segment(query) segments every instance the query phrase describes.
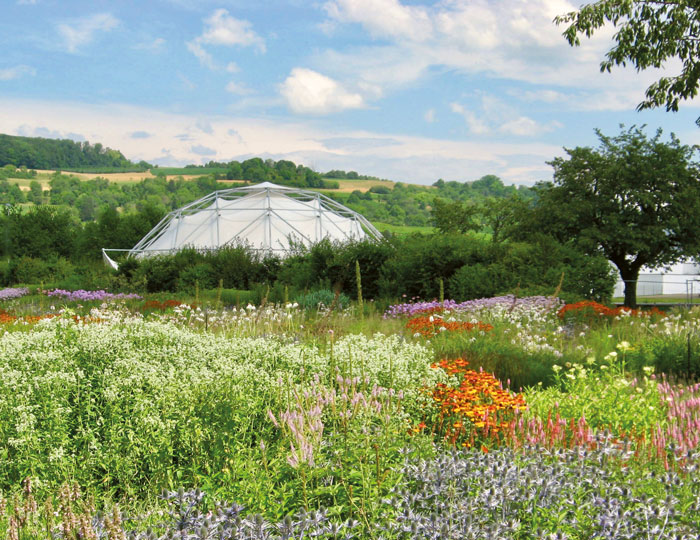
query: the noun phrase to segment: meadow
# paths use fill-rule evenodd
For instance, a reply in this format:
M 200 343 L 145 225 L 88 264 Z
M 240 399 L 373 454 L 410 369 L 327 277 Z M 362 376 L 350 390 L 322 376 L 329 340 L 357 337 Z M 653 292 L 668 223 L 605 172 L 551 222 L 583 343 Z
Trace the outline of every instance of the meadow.
M 700 532 L 700 310 L 633 311 L 586 301 L 568 305 L 555 297 L 495 297 L 464 302 L 405 300 L 387 306 L 326 296 L 326 305 L 295 299 L 280 304 L 231 302 L 221 297 L 140 296 L 91 291 L 0 289 L 0 533 L 11 539 L 48 538 L 76 539 L 381 538 L 697 538 Z

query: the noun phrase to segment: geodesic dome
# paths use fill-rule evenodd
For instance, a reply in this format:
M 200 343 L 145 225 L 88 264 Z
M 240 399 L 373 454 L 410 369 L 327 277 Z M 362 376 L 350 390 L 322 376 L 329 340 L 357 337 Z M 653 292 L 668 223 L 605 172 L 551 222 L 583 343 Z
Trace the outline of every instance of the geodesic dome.
M 311 191 L 281 186 L 266 182 L 259 184 L 216 191 L 166 215 L 138 244 L 128 251 L 128 255 L 139 257 L 151 255 L 172 253 L 187 246 L 201 250 L 214 250 L 223 246 L 243 243 L 255 249 L 283 256 L 289 253 L 293 243 L 309 246 L 327 238 L 336 241 L 361 240 L 365 238 L 379 239 L 382 235 L 364 217 L 320 193 Z M 107 252 L 122 250 L 103 249 L 105 260 L 116 267 L 116 263 L 108 257 Z

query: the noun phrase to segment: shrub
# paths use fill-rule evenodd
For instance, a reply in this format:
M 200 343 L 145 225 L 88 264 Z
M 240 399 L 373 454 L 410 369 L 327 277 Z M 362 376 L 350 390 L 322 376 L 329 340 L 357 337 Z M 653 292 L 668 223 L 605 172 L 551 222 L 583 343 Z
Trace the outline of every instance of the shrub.
M 40 259 L 25 256 L 18 259 L 13 259 L 10 264 L 10 281 L 13 283 L 37 284 L 43 281 L 48 281 L 51 277 L 51 272 L 48 264 Z
M 210 263 L 198 263 L 182 270 L 179 274 L 177 288 L 180 291 L 185 291 L 193 293 L 198 286 L 201 289 L 207 289 L 215 287 L 217 283 L 215 271 L 213 267 Z
M 322 289 L 303 294 L 295 298 L 295 300 L 299 305 L 305 309 L 317 309 L 321 304 L 327 308 L 333 306 L 337 308 L 343 308 L 348 306 L 350 302 L 348 297 L 344 293 L 337 294 L 330 290 L 326 289 Z
M 447 289 L 451 298 L 460 301 L 482 298 L 488 298 L 493 297 L 517 284 L 517 276 L 508 273 L 503 266 L 494 264 L 490 265 L 477 264 L 469 266 L 465 266 L 456 271 L 448 283 Z
M 164 291 L 175 292 L 177 289 L 177 282 L 179 275 L 180 269 L 174 257 L 165 255 L 159 255 L 143 259 L 134 274 L 134 279 L 145 281 L 147 292 L 159 292 Z
M 265 273 L 260 260 L 260 255 L 251 248 L 244 245 L 232 245 L 223 247 L 206 255 L 206 260 L 211 266 L 213 270 L 212 275 L 215 281 L 214 286 L 218 285 L 218 281 L 222 279 L 224 288 L 243 289 L 249 289 L 252 283 L 256 282 L 259 275 Z

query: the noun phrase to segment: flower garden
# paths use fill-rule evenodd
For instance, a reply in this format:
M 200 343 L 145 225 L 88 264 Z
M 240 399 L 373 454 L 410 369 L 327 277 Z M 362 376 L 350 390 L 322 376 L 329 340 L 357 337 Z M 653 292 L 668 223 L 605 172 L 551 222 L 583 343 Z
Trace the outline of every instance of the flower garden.
M 676 308 L 667 312 L 615 309 L 590 302 L 564 305 L 558 298 L 508 296 L 464 302 L 416 302 L 392 305 L 380 311 L 370 305 L 301 307 L 296 303 L 226 306 L 185 298 L 118 296 L 103 292 L 4 290 L 0 292 L 0 530 L 10 540 L 42 538 L 78 539 L 499 538 L 508 539 L 699 538 L 700 527 L 700 311 Z

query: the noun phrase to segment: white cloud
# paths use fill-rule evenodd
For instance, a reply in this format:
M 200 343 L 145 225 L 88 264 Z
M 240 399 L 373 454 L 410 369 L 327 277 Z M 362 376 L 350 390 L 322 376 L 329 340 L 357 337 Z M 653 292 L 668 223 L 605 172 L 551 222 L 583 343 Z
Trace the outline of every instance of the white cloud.
M 324 8 L 330 17 L 337 22 L 352 23 L 358 23 L 365 27 L 374 37 L 382 37 L 406 39 L 414 41 L 421 41 L 427 39 L 432 33 L 433 24 L 426 8 L 415 6 L 404 6 L 397 0 L 334 0 L 324 4 Z
M 451 103 L 450 108 L 453 112 L 463 117 L 471 134 L 484 134 L 489 133 L 490 129 L 482 118 L 477 117 L 473 112 L 467 109 L 462 105 L 458 103 Z
M 38 125 L 30 126 L 26 124 L 21 124 L 16 131 L 17 135 L 29 137 L 37 137 L 55 139 L 69 139 L 78 142 L 86 141 L 86 138 L 82 134 L 71 132 L 64 132 Z
M 254 47 L 260 52 L 264 53 L 266 49 L 265 41 L 252 29 L 252 24 L 248 21 L 232 17 L 226 9 L 218 9 L 208 18 L 204 20 L 205 27 L 201 35 L 186 44 L 187 48 L 199 59 L 201 63 L 210 69 L 215 70 L 222 69 L 228 71 L 236 64 L 232 62 L 221 68 L 214 60 L 210 52 L 206 49 L 204 45 L 219 46 L 231 46 Z
M 209 120 L 203 118 L 199 118 L 195 123 L 195 127 L 202 132 L 209 135 L 213 134 L 213 128 Z
M 247 95 L 253 92 L 246 86 L 244 84 L 238 83 L 234 81 L 230 81 L 226 86 L 226 91 L 233 94 L 240 95 Z
M 529 91 L 521 92 L 516 90 L 510 91 L 511 94 L 524 100 L 534 102 L 539 101 L 547 103 L 565 102 L 568 101 L 570 96 L 565 94 L 564 93 L 549 89 L 543 89 L 535 91 Z
M 200 145 L 196 145 L 191 148 L 191 152 L 201 156 L 214 156 L 218 153 L 215 149 Z
M 209 18 L 205 20 L 206 27 L 202 35 L 198 38 L 203 43 L 215 45 L 234 46 L 232 45 L 251 46 L 258 48 L 261 52 L 265 52 L 265 41 L 253 31 L 251 23 L 249 21 L 237 19 L 229 15 L 228 11 L 224 9 L 217 9 Z
M 358 93 L 349 92 L 333 79 L 312 70 L 303 68 L 294 68 L 281 86 L 281 94 L 286 100 L 288 107 L 297 113 L 325 114 L 350 109 L 363 108 L 365 104 L 363 97 Z
M 476 135 L 481 135 L 498 132 L 516 136 L 535 136 L 562 127 L 558 122 L 551 122 L 545 125 L 519 113 L 514 107 L 491 95 L 482 95 L 479 114 L 456 102 L 450 104 L 451 111 L 463 117 L 470 132 Z
M 423 117 L 424 119 L 427 123 L 431 123 L 435 122 L 435 111 L 434 109 L 430 109 L 425 112 Z
M 142 50 L 149 51 L 153 53 L 158 53 L 163 51 L 166 43 L 165 39 L 161 38 L 154 38 L 154 39 L 140 43 L 133 46 L 134 49 L 138 50 Z
M 658 72 L 650 71 L 638 73 L 632 69 L 616 69 L 611 73 L 600 74 L 599 64 L 612 44 L 613 28 L 602 28 L 593 39 L 583 39 L 580 47 L 571 48 L 561 34 L 564 29 L 551 22 L 555 16 L 576 9 L 575 5 L 565 0 L 445 0 L 425 6 L 415 6 L 399 0 L 330 0 L 323 5 L 328 18 L 324 26 L 330 32 L 344 24 L 359 23 L 370 36 L 382 40 L 368 46 L 322 51 L 315 59 L 317 68 L 343 80 L 361 80 L 378 85 L 384 91 L 412 83 L 436 68 L 446 69 L 487 78 L 505 79 L 539 85 L 543 87 L 556 86 L 557 90 L 544 91 L 537 98 L 531 94 L 524 99 L 553 102 L 562 96 L 560 88 L 573 88 L 597 93 L 606 92 L 607 98 L 597 102 L 600 109 L 629 110 L 628 100 L 633 99 L 633 106 L 643 98 L 644 89 L 659 76 Z M 574 100 L 570 106 L 580 110 L 594 104 Z
M 550 131 L 562 125 L 558 123 L 551 123 L 547 125 L 543 125 L 528 117 L 524 116 L 521 116 L 513 120 L 504 123 L 499 127 L 499 131 L 508 134 L 519 136 L 533 136 L 538 135 Z
M 83 17 L 75 20 L 70 23 L 63 23 L 58 25 L 57 29 L 63 40 L 66 48 L 68 52 L 74 53 L 82 46 L 91 43 L 96 35 L 113 30 L 120 22 L 112 15 L 108 13 L 102 13 Z
M 8 68 L 0 69 L 0 81 L 7 81 L 20 78 L 26 76 L 32 76 L 36 75 L 36 70 L 30 66 L 24 65 L 18 65 Z
M 200 63 L 212 70 L 217 70 L 218 68 L 213 59 L 211 55 L 202 47 L 201 43 L 196 40 L 191 42 L 187 42 L 186 45 L 188 49 L 193 55 L 199 59 Z
M 171 165 L 198 164 L 209 161 L 213 155 L 218 160 L 242 159 L 253 156 L 287 159 L 308 165 L 313 164 L 320 170 L 342 169 L 359 171 L 390 179 L 429 184 L 440 178 L 459 180 L 474 180 L 486 174 L 497 174 L 506 182 L 531 183 L 545 178 L 539 173 L 535 176 L 528 175 L 527 170 L 546 170 L 544 162 L 564 153 L 559 146 L 527 140 L 520 143 L 506 143 L 490 141 L 461 141 L 424 137 L 413 137 L 385 132 L 320 127 L 302 122 L 277 119 L 268 120 L 228 114 L 203 118 L 183 114 L 167 113 L 152 109 L 116 104 L 97 105 L 0 98 L 0 133 L 38 133 L 60 126 L 61 134 L 79 134 L 87 140 L 120 150 L 131 160 Z M 152 136 L 146 138 L 133 138 L 135 126 Z M 198 122 L 206 131 L 196 127 Z

